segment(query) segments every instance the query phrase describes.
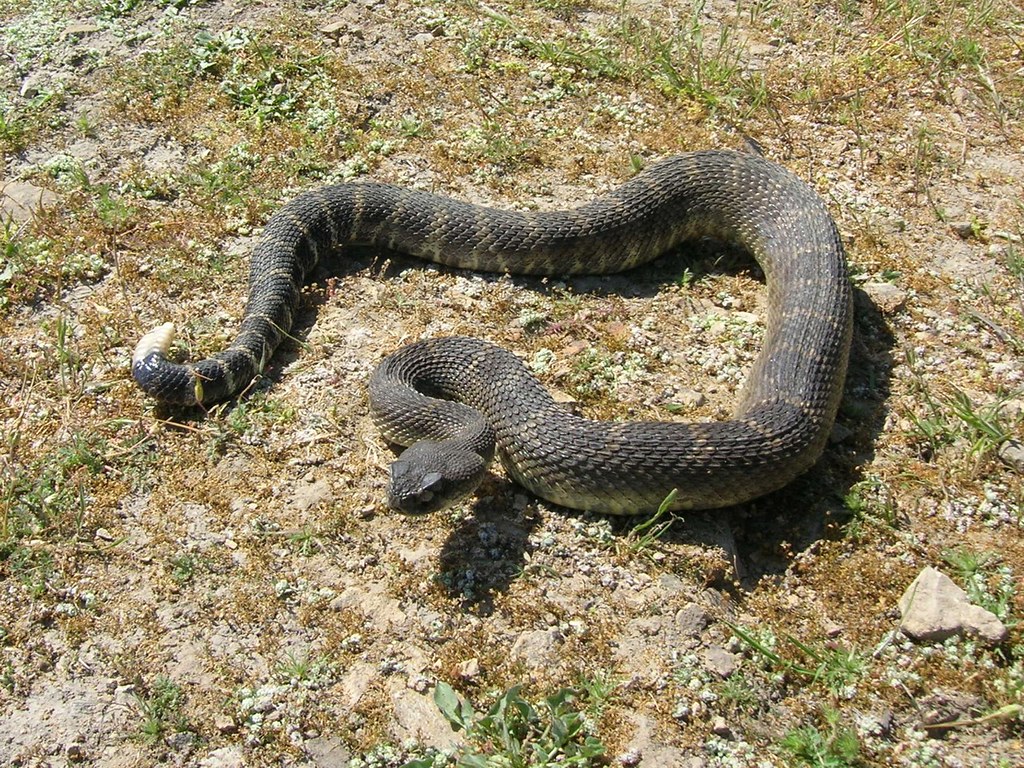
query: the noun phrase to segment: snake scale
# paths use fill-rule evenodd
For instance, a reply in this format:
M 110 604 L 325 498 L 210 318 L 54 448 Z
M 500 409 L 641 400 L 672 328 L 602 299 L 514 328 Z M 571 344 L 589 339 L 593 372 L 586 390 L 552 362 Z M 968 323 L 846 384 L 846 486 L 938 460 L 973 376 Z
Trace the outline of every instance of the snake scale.
M 749 250 L 766 274 L 769 307 L 764 341 L 730 420 L 708 423 L 595 421 L 579 417 L 558 406 L 515 355 L 482 341 L 459 337 L 415 342 L 384 359 L 370 379 L 370 401 L 375 420 L 388 440 L 408 447 L 391 466 L 389 503 L 412 514 L 445 507 L 474 490 L 496 451 L 510 476 L 531 492 L 560 505 L 606 513 L 629 514 L 651 512 L 675 489 L 674 508 L 712 508 L 740 503 L 780 488 L 818 461 L 842 397 L 852 329 L 851 293 L 843 249 L 833 220 L 815 191 L 788 171 L 755 155 L 703 150 L 658 162 L 615 190 L 576 210 L 522 213 L 482 207 L 415 190 L 375 183 L 349 183 L 314 190 L 296 197 L 270 218 L 252 254 L 248 301 L 239 333 L 226 350 L 199 362 L 178 365 L 166 358 L 174 327 L 166 323 L 143 337 L 133 354 L 133 376 L 144 391 L 168 405 L 202 405 L 237 395 L 259 374 L 292 324 L 303 285 L 316 264 L 347 243 L 376 245 L 453 267 L 500 273 L 555 275 L 609 273 L 633 268 L 690 239 L 709 237 Z

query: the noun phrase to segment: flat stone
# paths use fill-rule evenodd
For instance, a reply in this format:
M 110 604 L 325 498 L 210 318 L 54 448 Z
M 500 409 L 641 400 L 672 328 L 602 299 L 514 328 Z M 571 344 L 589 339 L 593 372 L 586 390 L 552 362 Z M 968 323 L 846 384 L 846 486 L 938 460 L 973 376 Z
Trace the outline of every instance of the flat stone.
M 321 736 L 305 740 L 302 744 L 302 748 L 306 754 L 317 768 L 332 768 L 347 765 L 352 757 L 351 752 L 341 739 L 335 736 Z
M 323 34 L 328 36 L 337 37 L 345 30 L 348 25 L 347 21 L 339 20 L 335 20 L 320 27 L 319 31 Z
M 868 282 L 861 287 L 879 310 L 884 314 L 890 314 L 894 313 L 903 307 L 907 298 L 906 291 L 891 283 L 885 282 Z
M 686 768 L 685 758 L 682 752 L 661 742 L 657 734 L 657 724 L 651 717 L 638 713 L 634 713 L 629 716 L 634 728 L 632 735 L 629 739 L 626 751 L 623 756 L 625 760 L 620 760 L 620 764 L 642 768 Z
M 718 646 L 708 646 L 703 653 L 704 664 L 707 669 L 724 679 L 730 677 L 738 669 L 739 663 L 737 657 L 733 654 Z
M 934 568 L 928 566 L 912 582 L 898 602 L 902 616 L 901 629 L 910 639 L 926 642 L 939 642 L 954 636 L 968 635 L 994 645 L 1002 642 L 1007 637 L 1007 629 L 994 614 L 970 602 L 966 593 L 947 576 Z
M 688 637 L 699 637 L 700 635 L 710 622 L 710 617 L 702 607 L 695 603 L 689 603 L 679 610 L 675 616 L 675 625 L 679 632 Z
M 394 721 L 390 727 L 390 735 L 396 742 L 401 743 L 412 740 L 422 745 L 439 749 L 449 749 L 458 742 L 458 735 L 438 709 L 431 695 L 418 693 L 409 688 L 395 684 L 392 687 L 391 703 Z
M 511 649 L 512 655 L 521 658 L 530 669 L 540 669 L 549 665 L 557 659 L 557 650 L 560 637 L 557 630 L 533 630 L 524 632 L 516 639 Z
M 24 182 L 10 181 L 0 183 L 0 219 L 10 219 L 17 223 L 23 223 L 29 221 L 43 209 L 53 204 L 58 200 L 56 194 L 49 190 Z
M 1010 439 L 999 445 L 998 452 L 999 458 L 1006 464 L 1014 469 L 1018 472 L 1024 472 L 1024 442 L 1014 439 Z
M 98 24 L 86 22 L 73 22 L 64 29 L 61 36 L 63 38 L 70 35 L 82 35 L 100 31 L 102 29 Z

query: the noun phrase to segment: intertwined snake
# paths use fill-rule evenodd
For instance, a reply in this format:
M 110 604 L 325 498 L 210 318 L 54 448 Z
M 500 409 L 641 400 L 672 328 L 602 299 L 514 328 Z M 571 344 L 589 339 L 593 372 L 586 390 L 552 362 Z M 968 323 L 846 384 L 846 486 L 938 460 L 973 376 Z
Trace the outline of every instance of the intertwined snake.
M 371 409 L 387 440 L 410 447 L 392 464 L 389 503 L 407 512 L 424 512 L 446 506 L 474 490 L 496 449 L 510 477 L 537 495 L 563 506 L 628 515 L 652 511 L 675 489 L 674 508 L 711 508 L 739 503 L 780 488 L 818 461 L 833 423 L 843 388 L 852 328 L 851 297 L 843 250 L 834 222 L 814 190 L 787 171 L 755 155 L 706 150 L 658 162 L 616 190 L 574 211 L 520 213 L 481 207 L 414 190 L 373 183 L 342 184 L 308 192 L 292 200 L 271 218 L 252 254 L 248 304 L 239 334 L 226 350 L 198 363 L 176 364 L 165 358 L 174 330 L 168 323 L 143 337 L 133 355 L 133 375 L 141 387 L 159 401 L 181 405 L 206 404 L 236 395 L 260 372 L 292 324 L 303 283 L 319 261 L 346 243 L 369 243 L 450 266 L 484 271 L 548 275 L 609 273 L 634 268 L 688 239 L 710 237 L 748 249 L 766 273 L 769 308 L 765 338 L 731 420 L 711 423 L 607 422 L 579 418 L 557 405 L 514 354 L 471 338 L 432 339 L 406 347 L 383 360 L 370 381 Z

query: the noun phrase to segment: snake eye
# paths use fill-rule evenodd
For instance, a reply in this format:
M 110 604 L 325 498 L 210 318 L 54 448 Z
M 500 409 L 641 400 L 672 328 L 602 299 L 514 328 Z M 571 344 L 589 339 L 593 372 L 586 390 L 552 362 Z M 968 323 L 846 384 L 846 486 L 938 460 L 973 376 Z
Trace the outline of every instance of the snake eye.
M 421 441 L 403 452 L 391 465 L 388 489 L 388 503 L 393 509 L 413 515 L 422 515 L 448 508 L 467 496 L 476 488 L 485 468 L 485 463 L 480 456 L 469 451 L 440 448 L 437 442 Z
M 429 472 L 422 479 L 422 487 L 416 494 L 417 500 L 422 503 L 429 503 L 435 496 L 435 491 L 443 484 L 443 478 L 440 472 Z

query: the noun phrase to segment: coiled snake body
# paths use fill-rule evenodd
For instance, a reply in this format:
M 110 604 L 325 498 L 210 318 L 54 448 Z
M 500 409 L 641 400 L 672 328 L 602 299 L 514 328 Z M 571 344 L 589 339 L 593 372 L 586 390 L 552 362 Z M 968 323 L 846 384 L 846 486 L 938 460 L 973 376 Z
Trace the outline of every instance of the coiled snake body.
M 630 269 L 691 238 L 710 237 L 747 248 L 766 273 L 769 308 L 765 338 L 731 420 L 716 423 L 602 422 L 577 417 L 557 406 L 516 356 L 487 343 L 467 338 L 435 339 L 411 345 L 383 360 L 370 381 L 370 398 L 375 420 L 389 440 L 409 447 L 392 466 L 389 499 L 393 507 L 418 513 L 445 506 L 474 489 L 496 449 L 511 477 L 536 494 L 561 505 L 615 514 L 648 513 L 676 488 L 674 508 L 711 508 L 740 503 L 783 486 L 818 460 L 836 414 L 844 382 L 852 329 L 850 289 L 842 246 L 833 221 L 814 190 L 787 171 L 754 155 L 706 150 L 659 162 L 611 193 L 577 210 L 529 213 L 495 210 L 389 185 L 358 183 L 328 187 L 298 196 L 270 219 L 252 255 L 248 303 L 238 336 L 225 351 L 198 363 L 176 364 L 165 358 L 174 331 L 168 323 L 143 337 L 133 356 L 133 376 L 144 390 L 162 402 L 184 405 L 211 403 L 237 394 L 260 372 L 291 325 L 303 283 L 319 260 L 341 245 L 354 242 L 374 244 L 454 267 L 521 274 L 600 274 Z

